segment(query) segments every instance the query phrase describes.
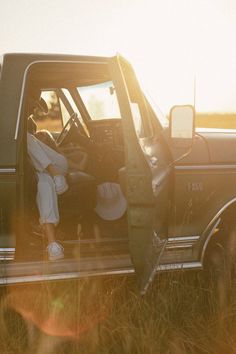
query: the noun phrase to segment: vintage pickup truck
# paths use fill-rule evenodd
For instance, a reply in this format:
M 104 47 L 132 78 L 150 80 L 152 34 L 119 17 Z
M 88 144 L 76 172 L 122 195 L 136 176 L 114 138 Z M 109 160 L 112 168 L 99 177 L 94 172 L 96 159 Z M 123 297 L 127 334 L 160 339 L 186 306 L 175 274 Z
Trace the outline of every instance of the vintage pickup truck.
M 136 273 L 140 291 L 144 293 L 157 272 L 166 270 L 201 269 L 206 265 L 211 244 L 227 237 L 227 227 L 235 225 L 236 179 L 236 131 L 194 131 L 194 109 L 190 106 L 173 106 L 169 121 L 153 106 L 141 89 L 131 65 L 122 56 L 102 57 L 43 54 L 5 54 L 0 60 L 0 284 L 10 284 L 98 276 Z M 51 93 L 58 103 L 57 117 L 51 120 L 57 123 L 57 128 L 45 124 L 44 128 L 52 131 L 58 145 L 75 152 L 81 149 L 88 152 L 90 163 L 87 171 L 68 171 L 68 181 L 77 187 L 77 191 L 66 197 L 59 197 L 61 220 L 61 242 L 65 250 L 65 259 L 49 263 L 45 257 L 45 240 L 38 225 L 38 216 L 35 201 L 37 182 L 29 162 L 26 140 L 27 132 L 31 129 L 30 122 L 29 99 L 31 91 L 35 89 L 41 90 L 41 96 L 48 105 L 47 98 Z M 119 184 L 127 201 L 127 212 L 116 220 L 103 220 L 94 212 L 97 186 L 105 182 L 113 182 Z M 37 125 L 46 121 L 44 112 L 36 121 Z

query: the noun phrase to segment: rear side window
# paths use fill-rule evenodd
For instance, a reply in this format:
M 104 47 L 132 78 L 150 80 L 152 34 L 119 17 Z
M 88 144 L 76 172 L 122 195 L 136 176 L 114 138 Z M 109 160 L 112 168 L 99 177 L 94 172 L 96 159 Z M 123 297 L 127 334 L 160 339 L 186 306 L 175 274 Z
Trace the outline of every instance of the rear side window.
M 61 112 L 59 103 L 59 99 L 55 90 L 45 90 L 41 92 L 41 96 L 44 100 L 46 103 L 48 108 L 48 112 L 46 114 L 39 109 L 36 109 L 34 113 L 34 119 L 37 125 L 37 129 L 39 130 L 46 129 L 50 131 L 51 132 L 59 132 L 61 131 L 63 127 L 62 123 Z

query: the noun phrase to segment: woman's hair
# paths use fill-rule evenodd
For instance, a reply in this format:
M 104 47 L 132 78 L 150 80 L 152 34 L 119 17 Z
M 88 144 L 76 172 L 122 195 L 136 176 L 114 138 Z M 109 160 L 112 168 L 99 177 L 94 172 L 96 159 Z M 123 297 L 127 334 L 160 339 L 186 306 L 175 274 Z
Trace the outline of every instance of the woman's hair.
M 35 137 L 56 151 L 58 151 L 56 143 L 52 135 L 48 130 L 44 129 L 35 133 Z

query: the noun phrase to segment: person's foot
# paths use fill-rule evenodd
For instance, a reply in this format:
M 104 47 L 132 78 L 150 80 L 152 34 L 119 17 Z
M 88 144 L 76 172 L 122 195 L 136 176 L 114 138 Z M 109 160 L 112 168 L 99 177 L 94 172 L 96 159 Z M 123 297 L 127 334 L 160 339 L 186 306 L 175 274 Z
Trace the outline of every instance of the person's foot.
M 52 242 L 47 246 L 48 258 L 51 261 L 59 260 L 64 258 L 64 249 L 58 242 L 54 241 L 55 242 Z
M 66 179 L 63 175 L 57 175 L 53 177 L 54 182 L 56 191 L 57 194 L 60 195 L 67 191 L 68 189 L 68 185 Z

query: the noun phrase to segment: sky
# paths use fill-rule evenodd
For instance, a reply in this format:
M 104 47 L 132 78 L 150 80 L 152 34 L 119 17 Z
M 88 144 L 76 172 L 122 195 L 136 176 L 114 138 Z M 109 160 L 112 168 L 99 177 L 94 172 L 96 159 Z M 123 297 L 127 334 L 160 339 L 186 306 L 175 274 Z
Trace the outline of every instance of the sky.
M 133 65 L 141 83 L 148 93 L 166 115 L 173 104 L 191 104 L 195 102 L 197 111 L 229 112 L 236 112 L 236 0 L 49 0 L 0 0 L 0 53 L 20 52 L 62 53 L 112 56 L 119 53 L 126 57 Z

